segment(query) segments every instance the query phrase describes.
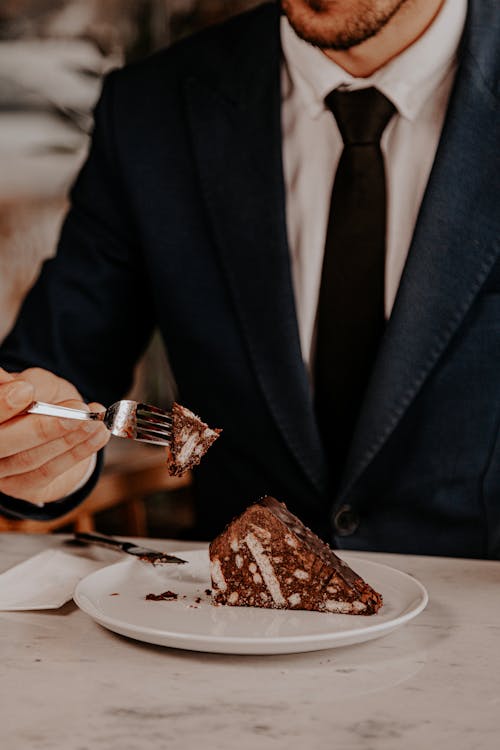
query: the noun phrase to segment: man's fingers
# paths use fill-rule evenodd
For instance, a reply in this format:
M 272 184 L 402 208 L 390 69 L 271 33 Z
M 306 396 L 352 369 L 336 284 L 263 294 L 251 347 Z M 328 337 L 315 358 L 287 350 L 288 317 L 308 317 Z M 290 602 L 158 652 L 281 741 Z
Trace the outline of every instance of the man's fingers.
M 82 403 L 77 390 L 73 385 L 49 372 L 39 368 L 33 368 L 25 370 L 21 373 L 9 373 L 0 367 L 0 425 L 25 411 L 35 399 L 54 403 L 63 403 L 76 408 L 88 408 Z
M 0 367 L 0 384 L 13 381 L 16 377 L 12 374 L 7 372 L 7 371 Z
M 89 411 L 102 413 L 106 411 L 106 408 L 101 404 L 97 402 L 93 402 L 88 404 Z
M 49 371 L 39 368 L 29 368 L 16 375 L 16 379 L 20 379 L 29 382 L 35 387 L 37 400 L 53 403 L 60 403 L 62 399 L 75 399 L 81 401 L 81 397 L 76 388 L 69 382 Z
M 42 415 L 27 414 L 29 415 L 15 416 L 8 421 L 0 424 L 0 459 L 20 453 L 51 442 L 65 436 L 66 434 L 83 428 L 92 433 L 95 425 L 103 425 L 92 421 L 86 422 L 78 420 Z M 77 400 L 63 401 L 61 405 L 88 410 L 88 406 Z
M 109 432 L 101 428 L 95 434 L 61 454 L 43 464 L 36 469 L 22 474 L 5 477 L 0 479 L 0 491 L 13 496 L 18 496 L 20 487 L 25 498 L 30 489 L 35 493 L 42 490 L 69 470 L 74 469 L 76 465 L 89 458 L 95 453 L 106 445 L 110 436 Z
M 89 466 L 89 458 L 106 445 L 111 435 L 102 422 L 93 420 L 78 420 L 25 413 L 33 401 L 43 401 L 82 410 L 103 411 L 101 404 L 84 405 L 76 388 L 70 383 L 48 371 L 38 368 L 29 369 L 19 373 L 8 373 L 0 367 L 0 490 L 14 497 L 35 502 L 46 502 L 59 498 L 72 491 Z
M 29 473 L 34 471 L 55 458 L 65 453 L 70 449 L 88 441 L 90 445 L 95 438 L 95 444 L 99 447 L 106 434 L 106 428 L 100 423 L 80 423 L 79 428 L 66 432 L 62 437 L 42 445 L 0 459 L 0 479 Z
M 9 421 L 0 425 L 0 458 L 5 458 L 51 442 L 62 437 L 69 432 L 79 429 L 84 423 L 71 420 L 65 420 L 55 417 L 50 417 L 38 415 L 24 415 L 15 417 Z
M 11 379 L 13 380 L 5 380 L 0 385 L 0 423 L 6 422 L 27 409 L 33 401 L 35 397 L 35 390 L 32 384 L 22 380 Z

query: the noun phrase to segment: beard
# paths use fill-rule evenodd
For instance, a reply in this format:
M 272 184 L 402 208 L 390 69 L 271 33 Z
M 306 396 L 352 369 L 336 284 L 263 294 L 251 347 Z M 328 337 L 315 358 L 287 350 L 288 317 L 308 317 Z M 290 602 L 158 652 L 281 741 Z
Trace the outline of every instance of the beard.
M 281 7 L 295 33 L 305 41 L 320 48 L 340 51 L 349 49 L 360 44 L 380 32 L 404 4 L 412 0 L 281 0 Z

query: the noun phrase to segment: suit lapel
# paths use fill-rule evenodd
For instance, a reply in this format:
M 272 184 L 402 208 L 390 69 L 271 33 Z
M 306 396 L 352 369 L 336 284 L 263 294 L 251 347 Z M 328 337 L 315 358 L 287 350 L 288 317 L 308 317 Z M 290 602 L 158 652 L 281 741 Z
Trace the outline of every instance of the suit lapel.
M 347 494 L 385 443 L 420 390 L 459 327 L 499 254 L 498 227 L 493 226 L 492 216 L 498 216 L 498 168 L 496 164 L 498 151 L 498 104 L 485 78 L 485 68 L 479 69 L 471 35 L 477 31 L 479 19 L 469 18 L 464 43 L 462 59 L 436 158 L 422 206 L 392 315 L 387 328 L 358 424 L 343 483 L 343 494 Z M 485 55 L 484 43 L 487 36 L 479 34 Z M 477 12 L 479 3 L 471 3 Z
M 325 486 L 325 464 L 312 406 L 310 390 L 300 348 L 287 245 L 281 147 L 279 17 L 274 8 L 269 8 L 253 21 L 260 25 L 247 33 L 253 48 L 246 50 L 244 42 L 223 61 L 208 60 L 204 74 L 187 76 L 185 85 L 188 116 L 200 180 L 220 262 L 232 294 L 235 310 L 256 376 L 275 422 L 292 453 L 314 485 L 320 490 Z
M 293 454 L 318 491 L 326 490 L 326 467 L 312 406 L 312 400 L 300 349 L 287 246 L 281 147 L 279 64 L 280 59 L 278 15 L 271 6 L 256 14 L 244 40 L 214 59 L 212 47 L 202 74 L 186 75 L 185 86 L 188 117 L 199 175 L 215 242 L 253 368 L 274 420 Z M 471 0 L 461 64 L 443 132 L 391 318 L 386 331 L 358 423 L 340 493 L 346 495 L 388 439 L 419 392 L 463 320 L 500 252 L 491 217 L 496 214 L 496 179 L 492 156 L 496 154 L 497 102 L 485 74 L 495 42 L 485 43 L 489 21 L 479 16 L 496 13 L 492 4 Z

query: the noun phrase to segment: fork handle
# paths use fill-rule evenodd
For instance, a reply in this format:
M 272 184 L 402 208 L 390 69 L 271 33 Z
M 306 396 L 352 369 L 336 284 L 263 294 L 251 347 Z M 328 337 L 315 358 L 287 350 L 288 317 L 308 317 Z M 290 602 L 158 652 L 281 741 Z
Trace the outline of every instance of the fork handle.
M 113 549 L 118 549 L 126 552 L 128 549 L 137 546 L 129 542 L 124 542 L 114 538 L 101 535 L 82 532 L 75 532 L 74 537 L 76 540 L 88 543 L 94 544 Z
M 99 413 L 55 405 L 37 401 L 35 401 L 26 411 L 27 413 L 44 415 L 84 421 L 95 420 L 104 420 L 105 413 Z

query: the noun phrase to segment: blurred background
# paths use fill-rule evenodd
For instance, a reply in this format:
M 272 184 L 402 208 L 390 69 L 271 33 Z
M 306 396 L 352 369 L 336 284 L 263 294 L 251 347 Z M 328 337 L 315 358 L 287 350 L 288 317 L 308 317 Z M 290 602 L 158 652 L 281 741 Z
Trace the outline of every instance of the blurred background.
M 0 341 L 9 332 L 25 293 L 36 280 L 42 261 L 55 253 L 58 234 L 67 206 L 67 192 L 86 154 L 92 123 L 92 111 L 100 91 L 102 77 L 112 69 L 139 58 L 196 31 L 258 4 L 262 0 L 0 0 Z M 115 439 L 108 450 L 105 473 L 94 493 L 76 514 L 57 523 L 10 522 L 0 519 L 0 530 L 40 532 L 72 528 L 93 529 L 108 533 L 139 534 L 190 538 L 189 530 L 193 522 L 188 476 L 180 482 L 170 479 L 165 473 L 163 451 Z M 176 391 L 159 338 L 155 335 L 143 361 L 138 365 L 132 397 L 167 406 Z

